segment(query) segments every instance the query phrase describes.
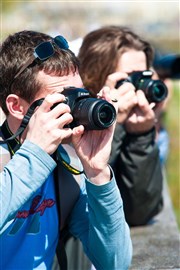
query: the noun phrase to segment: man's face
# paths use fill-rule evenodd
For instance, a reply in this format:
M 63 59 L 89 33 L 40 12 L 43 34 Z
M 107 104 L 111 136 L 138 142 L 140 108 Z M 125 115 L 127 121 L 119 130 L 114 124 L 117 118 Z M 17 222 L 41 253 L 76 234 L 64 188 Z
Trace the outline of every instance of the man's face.
M 41 98 L 45 98 L 48 94 L 56 93 L 57 92 L 59 93 L 63 91 L 64 89 L 64 87 L 73 86 L 78 88 L 82 88 L 83 86 L 83 84 L 80 76 L 78 72 L 74 73 L 75 74 L 71 73 L 69 75 L 63 76 L 51 76 L 46 74 L 42 71 L 41 70 L 37 76 L 38 81 L 43 83 L 44 87 L 41 91 L 39 91 L 32 102 L 32 103 L 36 100 Z M 67 143 L 71 142 L 71 137 L 70 137 L 65 140 L 61 143 Z M 26 108 L 26 112 L 30 105 L 26 101 L 24 105 Z M 26 136 L 26 130 L 23 135 Z
M 78 72 L 74 73 L 76 74 L 71 73 L 68 75 L 60 77 L 61 76 L 51 76 L 46 74 L 42 71 L 40 71 L 37 77 L 37 78 L 39 82 L 43 82 L 44 86 L 44 90 L 43 88 L 35 97 L 35 99 L 43 98 L 49 94 L 51 94 L 57 92 L 62 92 L 64 88 L 64 87 L 71 86 L 82 88 L 83 86 L 83 84 L 80 76 Z
M 135 71 L 143 71 L 147 69 L 146 58 L 146 56 L 144 52 L 143 51 L 139 51 L 131 49 L 122 54 L 119 60 L 116 71 L 119 72 L 124 72 L 128 74 L 129 74 Z

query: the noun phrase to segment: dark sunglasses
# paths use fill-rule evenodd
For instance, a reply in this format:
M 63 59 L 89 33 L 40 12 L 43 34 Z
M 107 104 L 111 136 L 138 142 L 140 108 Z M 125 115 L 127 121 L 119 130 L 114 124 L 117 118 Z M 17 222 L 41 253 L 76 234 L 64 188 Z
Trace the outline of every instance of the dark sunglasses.
M 9 87 L 11 87 L 12 84 L 17 77 L 29 66 L 33 63 L 35 59 L 38 59 L 42 61 L 46 60 L 51 57 L 54 53 L 55 52 L 54 47 L 54 45 L 63 50 L 68 50 L 69 48 L 68 42 L 67 41 L 63 36 L 59 35 L 60 36 L 57 36 L 50 41 L 43 42 L 41 43 L 36 47 L 35 47 L 33 55 L 28 59 L 28 60 L 21 68 L 16 74 L 11 82 Z

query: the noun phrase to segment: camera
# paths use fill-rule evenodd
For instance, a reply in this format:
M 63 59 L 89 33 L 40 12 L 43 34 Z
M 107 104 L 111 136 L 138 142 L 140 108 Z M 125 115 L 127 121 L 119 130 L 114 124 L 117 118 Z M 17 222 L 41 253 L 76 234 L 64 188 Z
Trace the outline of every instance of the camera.
M 153 102 L 157 103 L 162 101 L 167 97 L 168 91 L 168 90 L 165 84 L 160 80 L 153 80 L 152 78 L 153 72 L 150 70 L 146 70 L 144 71 L 140 71 L 132 72 L 127 79 L 118 81 L 115 87 L 116 88 L 118 88 L 121 84 L 125 82 L 129 82 L 133 84 L 134 85 L 136 90 L 140 90 L 139 89 L 143 91 L 149 103 Z
M 109 127 L 115 122 L 116 118 L 116 111 L 113 105 L 107 101 L 96 98 L 91 97 L 89 91 L 83 88 L 69 87 L 63 89 L 62 95 L 63 93 L 67 99 L 63 102 L 70 106 L 72 117 L 73 115 L 73 121 L 67 126 L 71 128 L 72 128 L 79 125 L 83 125 L 84 126 L 86 130 L 101 130 L 105 129 Z
M 153 65 L 160 78 L 164 79 L 168 78 L 173 79 L 180 79 L 180 55 L 176 54 L 169 54 L 161 56 L 159 56 L 156 53 Z

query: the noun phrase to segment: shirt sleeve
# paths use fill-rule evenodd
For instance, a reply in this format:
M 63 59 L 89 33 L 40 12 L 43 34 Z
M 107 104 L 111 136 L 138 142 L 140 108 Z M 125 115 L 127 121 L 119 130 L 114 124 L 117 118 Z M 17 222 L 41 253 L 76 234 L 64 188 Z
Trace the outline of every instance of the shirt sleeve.
M 97 270 L 103 269 L 104 270 L 110 270 L 128 269 L 130 265 L 132 257 L 132 246 L 129 228 L 125 220 L 121 196 L 115 180 L 114 175 L 110 182 L 100 186 L 95 185 L 86 179 L 86 186 L 87 194 L 83 189 L 80 198 L 75 206 L 75 207 L 71 216 L 70 225 L 70 230 L 73 235 L 81 240 L 85 252 Z
M 48 177 L 50 173 L 54 170 L 56 164 L 52 158 L 45 152 L 41 148 L 27 140 L 22 144 L 19 150 L 15 153 L 13 157 L 4 168 L 0 175 L 1 184 L 0 189 L 0 197 L 1 201 L 0 208 L 0 232 L 2 233 L 5 229 L 9 222 L 13 219 L 16 212 L 32 195 L 45 181 Z

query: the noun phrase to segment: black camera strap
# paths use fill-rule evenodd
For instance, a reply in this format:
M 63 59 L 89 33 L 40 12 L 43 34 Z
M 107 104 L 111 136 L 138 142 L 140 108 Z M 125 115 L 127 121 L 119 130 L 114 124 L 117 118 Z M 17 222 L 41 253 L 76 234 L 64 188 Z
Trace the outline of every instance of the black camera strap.
M 28 124 L 30 119 L 33 114 L 36 107 L 41 105 L 43 99 L 39 99 L 35 101 L 34 101 L 29 108 L 20 125 L 18 129 L 15 134 L 12 134 L 12 133 L 9 129 L 7 122 L 7 120 L 4 122 L 1 128 L 3 135 L 5 139 L 4 141 L 0 141 L 0 144 L 8 143 L 8 145 L 12 145 L 13 146 L 12 150 L 13 149 L 15 144 L 17 144 L 18 138 L 17 140 L 18 135 L 20 137 L 24 131 Z
M 17 136 L 14 136 L 10 130 L 8 124 L 6 119 L 1 127 L 1 131 L 4 141 L 0 141 L 0 145 L 1 144 L 7 143 L 11 157 L 13 156 L 15 152 L 19 149 L 21 145 L 20 141 L 15 137 Z

